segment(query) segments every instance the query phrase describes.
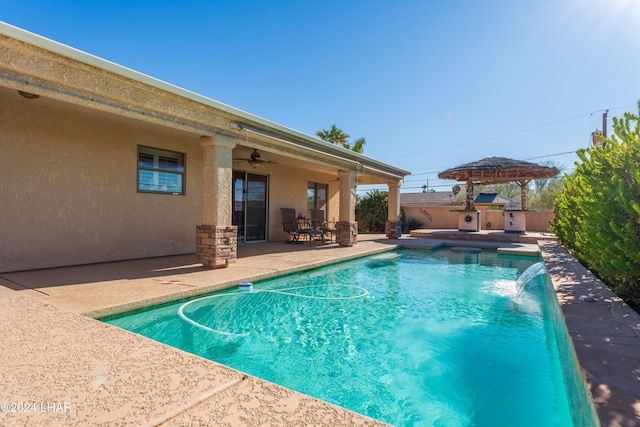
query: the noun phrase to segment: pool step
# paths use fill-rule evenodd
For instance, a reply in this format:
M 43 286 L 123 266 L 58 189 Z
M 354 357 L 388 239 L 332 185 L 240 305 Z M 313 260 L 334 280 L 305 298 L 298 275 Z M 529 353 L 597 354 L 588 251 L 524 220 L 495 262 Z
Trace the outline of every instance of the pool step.
M 535 244 L 511 243 L 507 244 L 503 244 L 497 248 L 497 252 L 500 254 L 518 255 L 531 256 L 536 256 L 540 255 L 539 245 Z
M 470 241 L 464 242 L 467 246 L 460 246 L 461 241 L 450 240 L 424 239 L 405 239 L 401 241 L 401 246 L 407 248 L 430 249 L 435 249 L 443 247 L 447 247 L 456 252 L 471 252 L 475 253 L 480 252 L 482 248 L 491 249 L 496 249 L 499 254 L 503 254 L 529 256 L 539 256 L 540 253 L 538 243 L 504 243 L 481 241 Z
M 450 249 L 455 252 L 467 252 L 478 253 L 482 251 L 482 249 L 481 248 L 473 247 L 451 247 Z

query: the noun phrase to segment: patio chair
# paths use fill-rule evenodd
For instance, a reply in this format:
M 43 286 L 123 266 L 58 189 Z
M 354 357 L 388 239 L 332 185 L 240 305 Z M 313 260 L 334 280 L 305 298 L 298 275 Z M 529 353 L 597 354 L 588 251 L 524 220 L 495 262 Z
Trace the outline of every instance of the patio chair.
M 320 231 L 323 245 L 325 242 L 325 238 L 328 236 L 330 244 L 331 242 L 332 244 L 334 236 L 337 231 L 335 227 L 330 227 L 326 221 L 324 215 L 325 215 L 324 210 L 318 209 L 311 209 L 309 210 L 312 221 L 312 225 L 314 229 Z
M 281 208 L 281 214 L 284 231 L 288 233 L 291 237 L 290 242 L 302 242 L 299 236 L 307 236 L 310 245 L 314 235 L 320 235 L 320 231 L 306 226 L 302 229 L 300 226 L 299 220 L 296 215 L 295 210 L 291 208 Z

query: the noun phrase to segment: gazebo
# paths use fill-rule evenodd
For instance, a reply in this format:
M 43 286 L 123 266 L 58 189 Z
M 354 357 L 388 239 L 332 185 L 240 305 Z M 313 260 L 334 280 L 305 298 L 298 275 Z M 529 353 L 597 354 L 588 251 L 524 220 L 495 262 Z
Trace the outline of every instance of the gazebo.
M 528 184 L 535 179 L 550 178 L 556 176 L 559 172 L 558 168 L 545 166 L 534 163 L 501 157 L 490 157 L 475 162 L 469 163 L 446 170 L 438 174 L 438 178 L 466 182 L 466 198 L 465 209 L 460 212 L 459 228 L 463 231 L 479 231 L 479 225 L 478 212 L 475 208 L 474 201 L 474 184 L 494 184 L 514 182 L 521 188 L 521 203 L 519 211 L 512 211 L 505 218 L 505 231 L 522 232 L 526 231 L 526 189 Z

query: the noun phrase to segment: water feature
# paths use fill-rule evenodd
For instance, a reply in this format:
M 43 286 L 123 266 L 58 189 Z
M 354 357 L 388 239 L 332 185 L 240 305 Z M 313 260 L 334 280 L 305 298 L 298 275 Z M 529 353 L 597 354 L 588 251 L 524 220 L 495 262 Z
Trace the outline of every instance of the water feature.
M 537 262 L 526 269 L 518 279 L 515 284 L 515 291 L 516 295 L 520 295 L 526 285 L 532 282 L 534 278 L 542 274 L 546 274 L 546 269 L 543 262 Z

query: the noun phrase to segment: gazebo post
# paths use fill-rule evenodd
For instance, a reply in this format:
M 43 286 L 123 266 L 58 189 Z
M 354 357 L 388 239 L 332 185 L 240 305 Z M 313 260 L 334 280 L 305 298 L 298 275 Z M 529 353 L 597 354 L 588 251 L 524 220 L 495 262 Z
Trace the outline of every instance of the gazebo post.
M 518 181 L 516 182 L 519 187 L 520 187 L 521 193 L 521 208 L 522 212 L 527 210 L 526 204 L 527 200 L 527 189 L 528 183 L 531 181 L 527 180 L 522 180 L 524 181 Z
M 474 201 L 474 184 L 472 180 L 467 180 L 466 183 L 466 203 L 465 210 L 475 210 Z

